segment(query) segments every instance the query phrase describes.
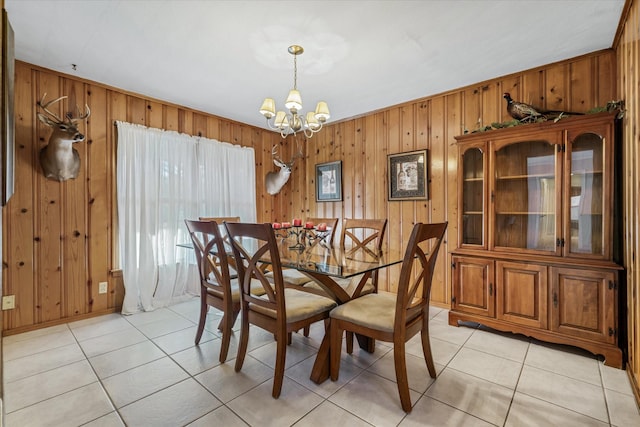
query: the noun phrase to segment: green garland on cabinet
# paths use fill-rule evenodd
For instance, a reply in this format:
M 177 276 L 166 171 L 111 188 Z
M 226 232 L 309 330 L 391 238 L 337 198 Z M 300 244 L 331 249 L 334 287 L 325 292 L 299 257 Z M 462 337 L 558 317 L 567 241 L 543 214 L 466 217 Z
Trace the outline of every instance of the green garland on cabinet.
M 550 120 L 549 118 L 542 116 L 531 122 L 523 122 L 515 119 L 502 122 L 495 122 L 487 126 L 481 126 L 477 129 L 470 131 L 465 129 L 463 134 L 483 132 L 497 129 L 508 128 L 533 123 L 541 123 Z M 584 114 L 594 114 L 598 113 L 618 111 L 617 118 L 622 119 L 626 111 L 624 108 L 624 100 L 619 100 L 617 101 L 609 101 L 605 106 L 601 106 L 590 109 Z M 572 115 L 570 114 L 566 114 L 562 112 L 552 119 L 555 123 L 564 118 Z

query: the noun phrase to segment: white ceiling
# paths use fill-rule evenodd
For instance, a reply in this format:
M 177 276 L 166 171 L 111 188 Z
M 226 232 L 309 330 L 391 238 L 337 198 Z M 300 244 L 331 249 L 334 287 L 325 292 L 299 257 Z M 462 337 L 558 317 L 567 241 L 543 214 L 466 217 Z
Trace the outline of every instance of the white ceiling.
M 328 101 L 333 122 L 481 81 L 611 47 L 625 0 L 547 0 L 291 1 L 139 0 L 4 0 L 15 35 L 16 58 L 43 67 L 256 126 L 266 126 L 258 110 L 264 97 L 273 97 L 280 109 L 293 82 L 293 57 L 286 51 L 289 44 L 301 44 L 306 52 L 298 58 L 298 85 L 307 112 L 319 100 Z

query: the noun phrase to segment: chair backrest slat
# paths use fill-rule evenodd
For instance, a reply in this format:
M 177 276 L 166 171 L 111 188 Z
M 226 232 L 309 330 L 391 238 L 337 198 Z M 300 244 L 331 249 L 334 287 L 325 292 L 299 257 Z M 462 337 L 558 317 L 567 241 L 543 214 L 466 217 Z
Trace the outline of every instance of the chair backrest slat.
M 280 313 L 284 313 L 284 286 L 280 259 L 276 239 L 271 224 L 267 223 L 263 224 L 239 223 L 226 222 L 225 224 L 232 246 L 237 266 L 243 300 L 243 304 L 251 303 L 276 311 L 280 318 Z M 258 280 L 267 295 L 259 297 L 255 295 L 255 291 L 251 291 L 252 284 Z M 265 259 L 269 259 L 270 265 L 273 272 L 272 283 L 265 274 L 264 265 Z
M 227 256 L 222 237 L 220 233 L 218 224 L 214 221 L 206 221 L 184 220 L 190 235 L 195 253 L 200 277 L 201 285 L 230 297 L 230 276 Z
M 344 219 L 342 226 L 340 241 L 340 246 L 345 249 L 349 244 L 351 252 L 363 249 L 372 255 L 379 256 L 381 251 L 385 232 L 387 224 L 387 219 Z
M 447 227 L 447 222 L 428 224 L 419 223 L 415 225 L 412 231 L 403 260 L 397 291 L 396 318 L 395 319 L 396 325 L 400 325 L 420 314 L 428 308 L 433 274 L 439 249 Z

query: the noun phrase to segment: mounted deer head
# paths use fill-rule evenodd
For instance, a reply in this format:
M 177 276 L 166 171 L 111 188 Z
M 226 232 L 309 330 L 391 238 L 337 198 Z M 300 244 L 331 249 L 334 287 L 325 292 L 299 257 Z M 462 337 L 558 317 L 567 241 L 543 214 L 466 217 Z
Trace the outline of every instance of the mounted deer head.
M 272 151 L 273 163 L 281 169 L 277 172 L 271 171 L 266 174 L 265 180 L 267 192 L 271 195 L 279 193 L 283 186 L 286 184 L 290 177 L 292 168 L 297 158 L 302 158 L 303 154 L 301 148 L 299 147 L 296 153 L 288 163 L 281 160 L 277 153 L 277 145 L 273 145 Z
M 72 148 L 73 143 L 84 141 L 85 136 L 78 131 L 77 123 L 89 117 L 91 111 L 86 104 L 86 112 L 83 116 L 78 107 L 78 117 L 72 118 L 70 113 L 66 114 L 64 120 L 48 109 L 51 105 L 68 97 L 64 96 L 45 103 L 46 92 L 41 100 L 37 101 L 37 106 L 41 108 L 47 114 L 37 113 L 38 119 L 45 124 L 53 129 L 53 132 L 49 138 L 48 144 L 40 150 L 40 163 L 46 178 L 59 181 L 63 181 L 77 177 L 80 167 L 80 157 L 76 149 Z

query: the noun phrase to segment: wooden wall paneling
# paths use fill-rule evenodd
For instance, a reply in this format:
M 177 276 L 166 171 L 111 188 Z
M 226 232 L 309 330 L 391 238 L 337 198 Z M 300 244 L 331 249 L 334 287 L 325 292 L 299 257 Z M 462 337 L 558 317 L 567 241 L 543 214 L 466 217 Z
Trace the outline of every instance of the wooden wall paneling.
M 77 123 L 78 130 L 85 135 L 85 140 L 74 145 L 80 156 L 80 170 L 77 178 L 68 180 L 61 184 L 63 191 L 61 200 L 62 218 L 62 281 L 61 318 L 84 314 L 88 311 L 90 298 L 87 286 L 88 282 L 86 274 L 87 268 L 86 238 L 88 234 L 87 224 L 88 220 L 87 196 L 87 178 L 90 174 L 87 152 L 88 139 L 85 119 Z M 77 115 L 77 109 L 83 111 L 86 103 L 84 84 L 70 79 L 63 79 L 63 93 L 69 97 L 65 114 Z
M 209 139 L 217 140 L 220 141 L 220 121 L 217 117 L 207 116 L 207 132 L 206 134 Z
M 21 191 L 16 191 L 3 210 L 3 295 L 15 295 L 17 308 L 2 312 L 4 329 L 10 329 L 36 323 L 35 310 L 36 291 L 34 271 L 36 263 L 34 257 L 34 223 L 37 216 L 33 202 L 36 198 L 34 184 L 39 166 L 35 153 L 40 146 L 36 134 L 35 104 L 37 95 L 33 83 L 36 73 L 20 62 L 16 62 L 16 76 L 14 89 L 15 103 L 15 141 L 16 145 L 15 158 L 15 187 Z
M 400 211 L 400 216 L 396 218 L 390 217 L 388 226 L 390 230 L 388 238 L 391 246 L 396 246 L 401 251 L 405 250 L 416 218 L 418 201 L 411 201 L 394 202 L 399 205 Z M 401 152 L 409 152 L 417 150 L 419 148 L 427 148 L 417 146 L 416 130 L 417 126 L 417 107 L 415 103 L 400 106 L 401 128 Z M 397 292 L 397 286 L 401 268 L 400 264 L 389 268 L 389 290 L 393 292 Z
M 364 191 L 365 187 L 364 182 L 366 178 L 366 155 L 364 145 L 364 140 L 363 129 L 364 121 L 361 117 L 352 121 L 353 126 L 350 130 L 353 136 L 353 156 L 354 166 L 352 175 L 353 179 L 353 186 L 352 190 L 353 196 L 353 215 L 358 218 L 364 218 L 365 211 L 364 200 Z
M 257 177 L 262 171 L 262 167 L 258 165 L 258 161 L 259 151 L 261 147 L 260 138 L 261 140 L 261 132 L 254 130 L 250 135 L 250 145 L 254 148 L 254 152 L 255 172 Z M 260 194 L 256 186 L 256 221 L 261 223 L 261 212 L 263 208 L 263 198 L 257 196 Z M 209 128 L 207 128 L 207 138 L 213 139 L 208 136 Z
M 147 114 L 146 101 L 142 98 L 130 95 L 127 98 L 127 121 L 130 123 L 142 125 L 147 127 Z
M 463 126 L 462 103 L 462 93 L 458 92 L 447 95 L 444 100 L 443 129 L 443 136 L 442 141 L 446 146 L 447 162 L 446 175 L 446 181 L 447 201 L 446 205 L 447 213 L 446 218 L 448 222 L 446 237 L 445 247 L 449 249 L 446 253 L 446 261 L 445 268 L 447 279 L 450 284 L 451 276 L 450 270 L 451 260 L 450 250 L 457 247 L 458 225 L 458 185 L 457 180 L 458 158 L 458 149 L 455 143 L 454 137 L 459 134 L 460 130 Z M 451 295 L 450 286 L 445 289 L 446 296 L 442 295 L 432 295 L 432 301 L 441 302 L 440 297 L 444 297 L 444 304 L 449 307 Z M 436 107 L 433 106 L 434 112 Z
M 448 161 L 447 157 L 449 148 L 444 139 L 445 131 L 445 98 L 441 96 L 429 101 L 430 108 L 423 108 L 428 115 L 428 131 L 425 135 L 429 137 L 428 145 L 429 151 L 429 177 L 430 181 L 429 190 L 429 217 L 423 220 L 434 223 L 447 221 L 447 211 L 448 191 L 446 178 L 447 174 Z M 448 304 L 449 284 L 447 279 L 450 265 L 447 261 L 447 255 L 449 248 L 446 234 L 437 259 L 432 283 L 431 300 L 443 304 Z M 452 225 L 449 222 L 448 227 Z
M 219 141 L 231 141 L 232 136 L 231 123 L 227 121 L 222 121 L 220 122 L 219 131 Z
M 191 134 L 193 127 L 193 113 L 194 112 L 180 108 L 178 110 L 178 127 L 177 132 L 182 133 Z
M 343 191 L 342 214 L 342 218 L 354 218 L 353 193 L 353 176 L 355 167 L 352 141 L 349 137 L 346 121 L 336 125 L 334 139 L 336 145 L 336 149 L 342 159 L 343 183 Z
M 35 204 L 38 217 L 35 237 L 37 257 L 36 264 L 36 284 L 37 288 L 35 305 L 37 315 L 35 320 L 39 323 L 61 319 L 62 279 L 61 271 L 62 237 L 62 215 L 61 208 L 62 189 L 65 184 L 46 179 L 41 171 L 38 160 L 37 166 L 39 171 L 36 180 L 36 189 L 38 196 L 38 200 Z M 51 100 L 61 96 L 61 78 L 54 74 L 40 71 L 38 75 L 37 86 L 37 94 L 47 93 L 47 99 Z M 38 139 L 41 143 L 36 148 L 37 154 L 44 145 L 45 147 L 52 130 L 46 125 L 38 121 L 37 127 Z M 60 117 L 64 110 L 59 102 L 48 108 Z
M 390 218 L 388 195 L 388 183 L 387 160 L 388 154 L 391 153 L 389 145 L 390 135 L 390 127 L 391 115 L 389 110 L 374 113 L 374 127 L 375 131 L 373 149 L 376 171 L 368 174 L 374 183 L 374 188 L 370 191 L 375 192 L 374 199 L 373 212 L 368 218 Z M 378 273 L 379 289 L 385 290 L 389 288 L 389 274 L 388 269 L 383 269 Z M 388 235 L 384 247 L 389 248 Z
M 109 163 L 110 173 L 110 189 L 109 193 L 113 201 L 111 212 L 111 222 L 112 226 L 110 236 L 106 236 L 113 240 L 111 255 L 113 262 L 111 266 L 114 269 L 119 269 L 119 248 L 117 198 L 117 127 L 114 125 L 116 121 L 122 121 L 127 122 L 127 95 L 114 90 L 107 90 L 107 142 L 111 158 Z M 111 274 L 108 286 L 111 289 L 117 289 L 117 280 Z M 109 306 L 114 308 L 117 294 L 109 294 Z M 95 122 L 96 117 L 92 118 Z
M 350 172 L 344 161 L 345 157 L 345 152 L 343 143 L 341 123 L 332 127 L 331 142 L 331 154 L 327 161 L 342 160 L 342 201 L 338 202 L 332 202 L 328 205 L 332 212 L 332 215 L 343 219 L 348 217 L 345 209 L 348 199 L 348 189 L 345 185 L 345 178 Z M 336 233 L 336 234 L 341 232 L 340 228 Z
M 345 175 L 349 173 L 345 159 L 344 154 L 340 145 L 340 125 L 330 125 L 326 126 L 319 136 L 324 139 L 317 155 L 317 163 L 324 163 L 337 160 L 342 160 L 342 178 L 341 182 L 342 188 L 342 201 L 338 202 L 319 202 L 315 204 L 321 208 L 317 211 L 317 216 L 330 217 L 335 217 L 344 218 L 344 209 L 346 190 Z M 342 222 L 339 221 L 339 228 Z M 336 235 L 341 231 L 337 230 Z
M 504 78 L 497 82 L 496 87 L 499 95 L 497 113 L 497 122 L 503 122 L 512 120 L 507 111 L 506 106 L 506 101 L 503 97 L 503 93 L 510 93 L 513 99 L 529 103 L 535 105 L 540 103 L 540 97 L 537 84 L 534 86 L 535 90 L 533 94 L 527 91 L 527 85 L 523 84 L 524 77 L 520 75 L 515 75 Z M 539 82 L 540 79 L 539 72 L 533 72 L 531 78 L 535 77 Z
M 306 153 L 306 161 L 307 165 L 306 174 L 306 190 L 308 197 L 308 201 L 304 217 L 319 217 L 324 215 L 318 212 L 324 212 L 324 207 L 325 203 L 315 203 L 316 191 L 315 187 L 316 183 L 315 170 L 315 166 L 319 163 L 321 163 L 319 153 L 327 151 L 323 148 L 321 151 L 321 147 L 324 147 L 326 143 L 327 127 L 325 127 L 322 131 L 315 135 L 313 137 L 308 143 Z
M 159 129 L 164 129 L 164 112 L 163 105 L 158 102 L 147 100 L 146 103 L 146 123 L 148 127 Z
M 98 86 L 88 86 L 87 103 L 92 111 L 93 119 L 90 115 L 87 125 L 87 168 L 90 172 L 87 182 L 88 188 L 87 213 L 88 211 L 87 236 L 88 249 L 87 256 L 88 269 L 86 278 L 89 298 L 88 304 L 89 312 L 106 310 L 109 306 L 109 294 L 115 293 L 115 289 L 110 288 L 107 294 L 98 294 L 98 287 L 100 282 L 108 282 L 111 265 L 111 240 L 103 237 L 111 235 L 111 196 L 109 160 L 112 156 L 112 146 L 107 136 L 109 128 L 113 127 L 107 117 L 107 90 Z
M 284 185 L 280 191 L 275 197 L 276 202 L 278 203 L 279 209 L 283 214 L 287 221 L 291 221 L 293 218 L 292 206 L 293 202 L 292 195 L 293 197 L 293 183 L 291 179 Z M 290 159 L 292 147 L 295 143 L 291 143 L 291 139 L 280 140 L 279 150 L 278 152 L 281 158 L 286 161 Z M 279 168 L 278 166 L 272 164 L 272 170 L 278 172 Z M 291 174 L 295 174 L 293 170 Z
M 178 132 L 180 127 L 179 112 L 179 108 L 172 106 L 164 106 L 164 115 L 163 128 L 167 130 L 174 131 Z
M 559 63 L 545 70 L 545 107 L 541 107 L 549 110 L 568 111 L 569 81 L 569 63 Z
M 495 122 L 500 122 L 501 115 L 500 111 L 504 109 L 506 112 L 506 102 L 503 98 L 504 91 L 501 91 L 500 82 L 492 82 L 481 86 L 479 90 L 481 95 L 481 108 L 482 126 L 488 126 Z
M 336 126 L 328 126 L 318 135 L 322 141 L 316 156 L 316 163 L 324 163 L 339 160 L 343 160 L 341 154 L 336 149 L 335 134 Z M 332 202 L 323 202 L 315 204 L 321 207 L 316 211 L 316 215 L 320 217 L 332 217 L 343 218 L 343 201 L 336 201 Z M 342 169 L 342 177 L 341 182 L 343 199 L 344 201 L 344 176 L 346 172 L 344 160 L 341 165 Z M 338 229 L 335 234 L 340 233 L 341 221 L 338 222 Z M 313 172 L 315 178 L 315 169 Z M 314 192 L 315 195 L 315 187 Z
M 300 149 L 303 157 L 295 160 L 294 169 L 290 178 L 291 193 L 290 200 L 292 203 L 292 218 L 297 218 L 304 219 L 307 204 L 306 189 L 306 153 L 311 140 L 307 140 L 303 135 L 296 135 L 295 142 L 290 144 L 290 154 L 284 159 L 290 162 Z
M 301 160 L 304 167 L 304 171 L 301 175 L 302 182 L 300 188 L 303 198 L 303 204 L 300 210 L 300 217 L 304 220 L 305 217 L 310 216 L 309 212 L 312 204 L 315 204 L 315 198 L 312 186 L 313 178 L 313 174 L 315 170 L 314 162 L 310 161 L 310 155 L 313 155 L 315 140 L 315 135 L 313 138 L 306 141 L 304 149 L 304 159 Z
M 377 199 L 381 199 L 386 194 L 385 189 L 379 184 L 385 180 L 381 180 L 377 171 L 379 170 L 377 163 L 381 157 L 376 149 L 376 115 L 368 115 L 362 118 L 361 123 L 362 154 L 365 161 L 363 175 L 362 195 L 363 211 L 363 218 L 376 218 L 375 208 Z
M 464 130 L 460 133 L 471 132 L 478 129 L 482 124 L 482 92 L 480 87 L 474 87 L 463 91 L 463 122 Z
M 433 176 L 431 171 L 432 157 L 433 153 L 431 149 L 429 137 L 431 125 L 430 110 L 431 100 L 414 103 L 414 130 L 415 150 L 427 149 L 427 156 L 424 161 L 427 172 L 426 183 L 428 199 L 414 202 L 415 215 L 404 228 L 409 232 L 405 240 L 404 246 L 406 247 L 411 232 L 415 223 L 429 223 L 433 222 L 431 208 L 432 204 L 431 193 L 433 190 L 431 177 Z
M 235 145 L 241 144 L 245 141 L 249 140 L 249 137 L 244 134 L 248 132 L 248 127 L 240 123 L 235 123 L 235 121 L 232 125 L 232 134 L 231 139 L 224 142 L 229 142 Z
M 385 246 L 391 250 L 401 251 L 401 236 L 402 232 L 400 223 L 402 216 L 402 201 L 387 201 L 387 213 L 386 217 L 388 220 L 386 242 Z M 401 107 L 393 107 L 389 109 L 387 134 L 388 154 L 395 154 L 403 152 L 403 117 Z M 395 284 L 394 279 L 396 275 L 391 269 L 385 269 L 386 276 L 385 281 L 379 280 L 379 289 L 390 291 Z M 387 176 L 394 171 L 388 171 L 388 159 L 385 159 L 385 169 Z
M 193 128 L 190 134 L 195 135 L 193 136 L 207 137 L 207 120 L 205 115 L 197 113 L 193 113 Z
M 609 101 L 615 99 L 617 100 L 625 98 L 620 96 L 611 96 L 616 93 L 616 55 L 611 55 L 604 54 L 596 56 L 596 66 L 594 83 L 597 87 L 595 93 L 595 106 L 604 106 Z
M 530 104 L 537 108 L 546 109 L 547 100 L 546 102 L 545 76 L 546 76 L 545 70 L 533 70 L 522 73 L 521 85 L 519 98 L 513 98 Z M 506 102 L 505 105 L 505 120 L 511 120 L 511 118 L 506 111 Z
M 587 56 L 570 63 L 569 68 L 569 75 L 570 81 L 568 97 L 567 109 L 572 112 L 585 112 L 596 106 L 595 103 L 597 86 L 594 81 L 596 58 L 591 56 Z
M 264 188 L 264 176 L 269 169 L 271 163 L 270 156 L 267 159 L 266 151 L 271 149 L 271 145 L 267 143 L 263 142 L 261 148 L 256 148 L 255 152 L 256 172 L 256 190 L 258 201 L 256 206 L 261 206 L 261 210 L 258 211 L 258 222 L 271 222 L 277 220 L 273 207 L 272 196 L 267 193 Z M 267 138 L 263 133 L 262 138 Z

